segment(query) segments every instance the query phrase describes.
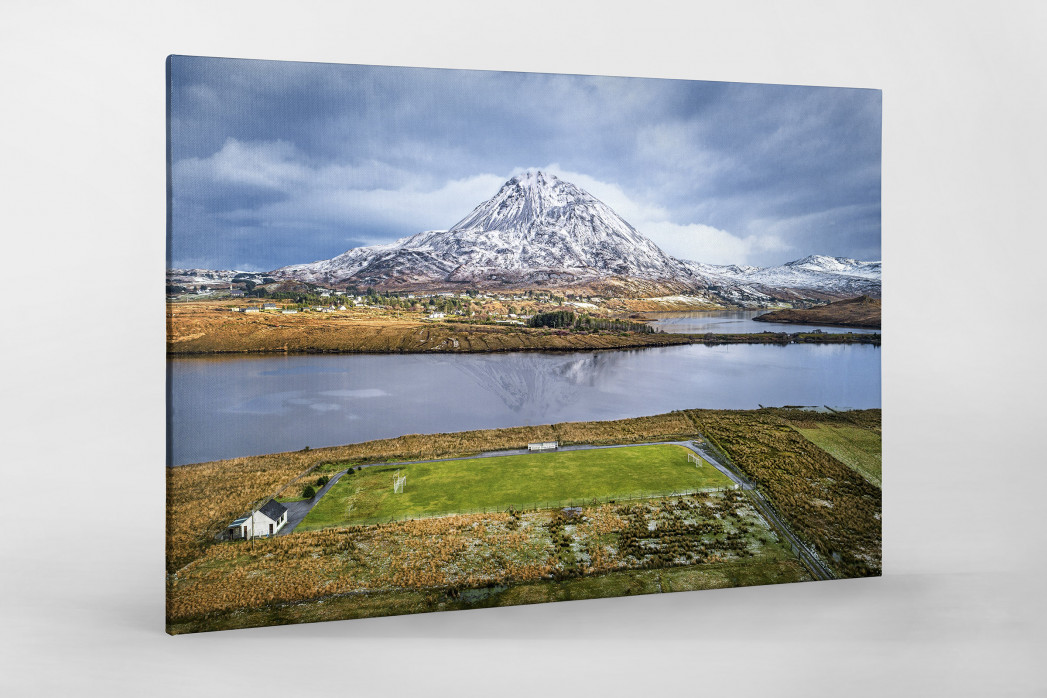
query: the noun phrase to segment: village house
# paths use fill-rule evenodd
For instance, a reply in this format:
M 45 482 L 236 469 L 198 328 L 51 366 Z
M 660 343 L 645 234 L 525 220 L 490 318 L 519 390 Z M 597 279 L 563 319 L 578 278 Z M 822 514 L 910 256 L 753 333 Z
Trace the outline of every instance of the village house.
M 274 500 L 269 500 L 262 507 L 238 519 L 230 524 L 227 530 L 230 540 L 248 540 L 255 537 L 266 537 L 274 535 L 287 523 L 287 508 L 282 504 Z
M 265 310 L 274 310 L 278 308 L 277 304 L 273 303 L 263 303 L 262 305 L 262 309 Z

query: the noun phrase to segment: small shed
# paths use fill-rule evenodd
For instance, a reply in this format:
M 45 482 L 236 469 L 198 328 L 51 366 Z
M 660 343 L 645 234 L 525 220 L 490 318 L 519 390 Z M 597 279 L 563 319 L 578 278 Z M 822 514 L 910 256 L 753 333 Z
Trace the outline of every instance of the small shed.
M 528 451 L 535 451 L 556 450 L 558 447 L 558 441 L 549 441 L 547 442 L 537 442 L 528 444 Z
M 256 537 L 266 537 L 274 535 L 287 523 L 287 508 L 282 504 L 274 500 L 269 500 L 260 508 L 232 522 L 228 528 L 229 538 L 233 540 L 246 540 Z

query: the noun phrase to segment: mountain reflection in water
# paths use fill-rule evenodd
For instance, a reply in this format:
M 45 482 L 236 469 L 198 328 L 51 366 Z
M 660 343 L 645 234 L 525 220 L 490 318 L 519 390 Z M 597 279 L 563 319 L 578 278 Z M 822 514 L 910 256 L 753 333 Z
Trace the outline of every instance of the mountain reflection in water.
M 880 407 L 880 349 L 869 345 L 691 345 L 632 350 L 576 353 L 519 353 L 439 355 L 311 355 L 235 358 L 170 358 L 169 463 L 175 465 L 232 457 L 342 444 L 414 433 L 432 433 L 573 421 L 606 420 L 657 414 L 685 408 L 755 408 L 760 405 L 824 405 L 850 407 Z

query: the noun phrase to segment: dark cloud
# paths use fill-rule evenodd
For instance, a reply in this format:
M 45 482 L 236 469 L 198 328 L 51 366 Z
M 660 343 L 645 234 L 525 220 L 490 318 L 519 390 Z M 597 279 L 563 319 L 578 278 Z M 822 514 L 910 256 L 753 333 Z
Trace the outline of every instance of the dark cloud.
M 880 92 L 868 90 L 622 78 L 175 57 L 170 60 L 170 103 L 173 197 L 172 263 L 219 267 L 249 264 L 262 268 L 329 257 L 357 244 L 388 241 L 426 229 L 448 227 L 496 190 L 500 182 L 525 167 L 549 167 L 584 179 L 641 230 L 673 254 L 711 262 L 772 264 L 813 253 L 879 258 Z

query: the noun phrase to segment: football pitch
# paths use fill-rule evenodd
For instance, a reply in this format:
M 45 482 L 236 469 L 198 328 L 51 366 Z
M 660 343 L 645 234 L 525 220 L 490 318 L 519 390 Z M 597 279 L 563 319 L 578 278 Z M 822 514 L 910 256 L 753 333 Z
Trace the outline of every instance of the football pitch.
M 372 466 L 343 476 L 316 505 L 296 530 L 308 530 L 335 526 L 471 512 L 560 507 L 619 498 L 662 496 L 711 488 L 731 488 L 734 483 L 707 462 L 698 467 L 688 459 L 689 450 L 679 445 L 667 444 L 552 452 L 420 463 L 401 466 Z M 402 492 L 393 492 L 397 475 L 406 478 Z

